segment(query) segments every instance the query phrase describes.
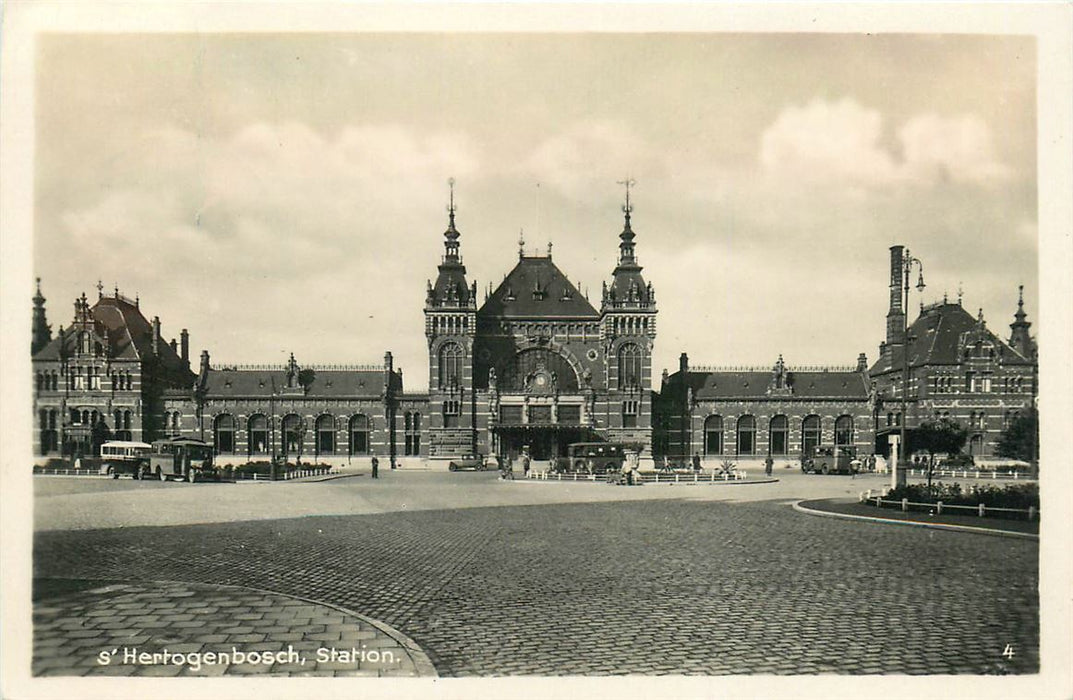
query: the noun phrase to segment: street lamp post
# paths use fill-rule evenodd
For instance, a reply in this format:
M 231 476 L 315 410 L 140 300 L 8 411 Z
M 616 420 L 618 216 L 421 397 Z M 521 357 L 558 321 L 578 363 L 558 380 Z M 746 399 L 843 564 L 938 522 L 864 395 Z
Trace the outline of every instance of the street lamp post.
M 907 399 L 909 387 L 909 375 L 910 363 L 909 356 L 908 309 L 911 271 L 915 263 L 918 270 L 918 280 L 916 286 L 918 293 L 922 292 L 925 287 L 922 262 L 911 255 L 909 250 L 905 249 L 902 269 L 904 302 L 903 307 L 903 344 L 902 388 L 900 400 L 899 435 L 898 454 L 894 469 L 895 486 L 902 486 L 906 484 L 906 470 L 901 464 L 907 455 L 906 430 L 907 408 Z

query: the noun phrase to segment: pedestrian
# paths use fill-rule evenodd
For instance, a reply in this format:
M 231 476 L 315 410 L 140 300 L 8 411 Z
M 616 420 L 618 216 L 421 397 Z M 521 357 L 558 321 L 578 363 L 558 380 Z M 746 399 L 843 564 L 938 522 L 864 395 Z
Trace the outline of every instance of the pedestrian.
M 528 473 L 529 473 L 531 461 L 528 453 L 523 453 L 522 458 L 522 462 L 523 474 L 527 477 Z
M 698 453 L 693 454 L 692 462 L 693 470 L 698 473 L 701 471 L 701 460 Z
M 771 455 L 768 455 L 765 460 L 765 472 L 767 476 L 771 476 L 773 468 L 773 459 Z
M 371 460 L 371 469 L 372 473 L 371 475 L 373 479 L 378 479 L 378 458 L 374 455 Z

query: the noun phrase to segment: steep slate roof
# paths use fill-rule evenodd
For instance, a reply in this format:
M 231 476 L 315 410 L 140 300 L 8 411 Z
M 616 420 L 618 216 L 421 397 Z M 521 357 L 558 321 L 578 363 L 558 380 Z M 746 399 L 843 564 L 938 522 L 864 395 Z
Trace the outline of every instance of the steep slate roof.
M 209 369 L 205 386 L 209 397 L 270 397 L 275 389 L 276 396 L 289 397 L 329 398 L 334 397 L 379 397 L 384 393 L 384 370 L 320 370 L 310 367 L 314 372 L 314 379 L 307 394 L 296 386 L 288 390 L 286 369 L 282 368 L 258 370 L 215 368 Z
M 137 360 L 153 357 L 152 347 L 153 327 L 145 318 L 138 307 L 123 298 L 103 297 L 89 310 L 93 321 L 93 331 L 103 343 L 107 337 L 111 358 L 123 360 Z M 60 347 L 73 354 L 77 346 L 77 334 L 72 332 L 73 324 L 64 330 L 63 337 L 58 336 L 33 356 L 35 360 L 60 360 Z M 193 375 L 167 341 L 162 338 L 158 346 L 160 364 L 165 370 L 185 379 L 193 380 Z
M 985 327 L 978 327 L 978 321 L 958 303 L 940 303 L 925 308 L 921 314 L 909 327 L 909 360 L 911 366 L 933 364 L 956 364 L 960 362 L 959 352 L 961 336 L 978 334 L 993 344 L 1005 364 L 1030 364 L 1029 360 L 1023 357 L 1008 344 Z M 903 368 L 903 346 L 899 344 L 893 346 L 888 353 L 882 354 L 870 371 L 874 375 L 880 375 Z
M 498 318 L 519 319 L 542 318 L 572 318 L 594 320 L 599 319 L 599 314 L 588 301 L 565 276 L 552 261 L 551 257 L 523 257 L 478 311 L 478 318 Z M 538 288 L 544 291 L 541 299 L 533 292 Z M 514 300 L 507 299 L 512 293 Z
M 772 371 L 723 371 L 687 371 L 686 378 L 687 386 L 693 388 L 694 398 L 712 400 L 737 399 L 763 399 L 769 396 L 768 391 L 772 378 Z M 786 375 L 787 384 L 793 389 L 789 395 L 774 394 L 770 397 L 777 400 L 793 400 L 826 398 L 849 399 L 868 399 L 869 389 L 863 373 L 842 371 L 790 371 Z M 669 382 L 681 382 L 682 372 L 677 372 L 668 378 Z

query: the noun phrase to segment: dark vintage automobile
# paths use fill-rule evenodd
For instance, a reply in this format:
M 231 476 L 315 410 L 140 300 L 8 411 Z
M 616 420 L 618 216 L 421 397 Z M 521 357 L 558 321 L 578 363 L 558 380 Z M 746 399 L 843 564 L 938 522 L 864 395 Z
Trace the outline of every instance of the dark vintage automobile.
M 472 453 L 466 453 L 450 461 L 449 466 L 450 471 L 470 470 L 483 471 L 486 469 L 486 459 L 483 455 Z

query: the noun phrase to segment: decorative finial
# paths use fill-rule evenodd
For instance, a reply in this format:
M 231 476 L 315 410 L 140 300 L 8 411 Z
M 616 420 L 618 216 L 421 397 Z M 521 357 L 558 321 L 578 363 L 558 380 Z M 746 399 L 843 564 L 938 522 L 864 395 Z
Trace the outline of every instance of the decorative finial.
M 552 251 L 553 245 L 551 241 L 549 241 L 547 245 L 547 252 L 548 258 L 552 258 Z
M 103 284 L 101 280 L 99 278 L 98 282 L 97 287 L 99 299 L 104 297 L 103 296 Z
M 958 299 L 958 305 L 960 306 L 962 303 L 963 293 L 962 284 L 959 280 L 958 291 L 957 289 Z
M 982 310 L 982 306 L 980 309 L 979 307 L 978 313 L 977 320 L 980 325 L 984 325 L 984 319 Z
M 114 288 L 115 298 L 118 299 L 119 297 L 119 292 L 118 285 L 119 284 L 115 283 Z
M 453 195 L 455 180 L 453 177 L 449 177 L 447 182 L 448 182 L 450 192 L 448 210 L 451 222 L 453 223 L 455 211 L 455 207 L 454 202 Z
M 138 294 L 136 292 L 135 302 L 135 306 L 136 308 L 140 308 L 140 298 Z
M 1024 285 L 1019 285 L 1019 293 L 1018 306 L 1019 308 L 1023 308 L 1023 291 Z
M 519 260 L 524 256 L 524 247 L 525 243 L 524 236 L 524 231 L 523 227 L 520 231 L 518 243 L 519 247 Z
M 626 190 L 625 203 L 622 208 L 624 213 L 628 219 L 632 211 L 632 206 L 630 200 L 630 188 L 636 184 L 634 180 L 628 176 L 622 181 L 617 181 L 617 184 L 624 185 Z
M 948 302 L 948 294 L 946 290 L 944 290 L 943 303 L 945 306 Z

